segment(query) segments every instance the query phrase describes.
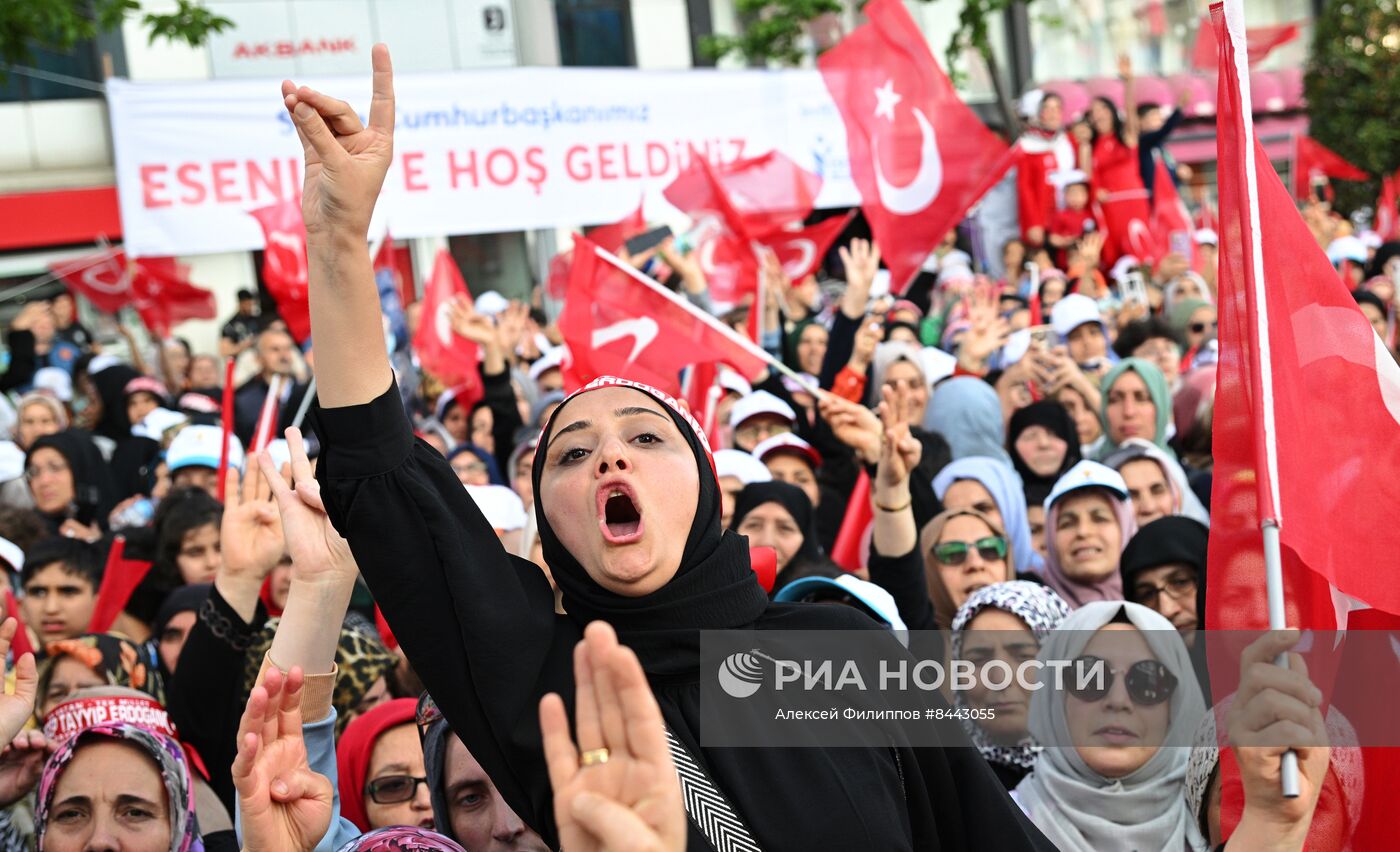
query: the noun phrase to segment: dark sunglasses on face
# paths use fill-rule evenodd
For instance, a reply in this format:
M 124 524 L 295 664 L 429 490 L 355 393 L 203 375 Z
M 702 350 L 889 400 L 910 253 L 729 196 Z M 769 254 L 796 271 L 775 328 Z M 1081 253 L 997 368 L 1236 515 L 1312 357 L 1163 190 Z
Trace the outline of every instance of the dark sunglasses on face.
M 969 552 L 975 548 L 982 561 L 993 561 L 1005 558 L 1007 550 L 1007 541 L 1001 536 L 989 536 L 973 542 L 950 541 L 937 544 L 933 549 L 934 556 L 940 563 L 953 567 L 959 566 L 965 563 Z
M 1131 701 L 1138 706 L 1154 706 L 1169 700 L 1179 681 L 1159 660 L 1142 660 L 1132 664 L 1125 672 L 1110 668 L 1107 660 L 1091 655 L 1077 657 L 1069 671 L 1068 691 L 1079 700 L 1091 703 L 1100 701 L 1108 695 L 1118 675 L 1125 674 L 1125 687 Z M 1090 674 L 1101 664 L 1103 675 L 1100 679 Z M 1080 681 L 1082 675 L 1088 675 L 1082 685 Z
M 428 785 L 427 777 L 416 777 L 408 775 L 392 775 L 375 779 L 369 782 L 366 789 L 369 796 L 376 803 L 385 805 L 406 802 L 413 799 L 419 784 Z
M 1209 323 L 1199 322 L 1189 324 L 1189 330 L 1193 333 L 1200 334 L 1205 332 L 1208 328 L 1212 331 L 1218 331 L 1218 321 L 1213 321 Z

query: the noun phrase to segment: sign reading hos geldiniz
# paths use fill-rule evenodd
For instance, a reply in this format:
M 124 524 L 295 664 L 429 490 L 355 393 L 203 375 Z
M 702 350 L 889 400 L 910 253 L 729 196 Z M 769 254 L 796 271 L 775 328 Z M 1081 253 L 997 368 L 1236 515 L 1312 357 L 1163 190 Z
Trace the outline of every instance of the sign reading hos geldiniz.
M 661 205 L 660 193 L 689 162 L 692 145 L 715 164 L 778 150 L 824 179 L 819 207 L 849 206 L 860 202 L 846 166 L 845 130 L 835 107 L 816 71 L 652 71 L 533 67 L 397 75 L 394 156 L 375 215 L 399 238 L 514 231 L 614 221 L 635 210 L 644 192 Z M 136 84 L 114 79 L 107 85 L 126 252 L 131 256 L 189 255 L 263 248 L 263 234 L 247 211 L 299 196 L 304 153 L 280 96 L 279 78 L 185 83 Z M 367 59 L 359 76 L 293 80 L 347 100 L 363 116 L 367 116 L 371 91 Z
M 152 698 L 132 696 L 104 696 L 73 699 L 57 706 L 45 717 L 44 734 L 46 738 L 61 743 L 84 730 L 95 725 L 123 722 L 140 726 L 172 738 L 177 738 L 175 728 L 163 706 Z

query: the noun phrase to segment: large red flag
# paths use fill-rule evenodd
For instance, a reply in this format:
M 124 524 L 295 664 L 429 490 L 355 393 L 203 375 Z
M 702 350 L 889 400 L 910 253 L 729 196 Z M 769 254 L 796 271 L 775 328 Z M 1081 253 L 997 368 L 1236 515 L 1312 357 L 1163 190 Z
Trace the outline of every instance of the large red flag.
M 216 315 L 215 299 L 211 292 L 193 285 L 188 279 L 189 268 L 168 257 L 153 257 L 130 260 L 118 249 L 99 261 L 86 257 L 50 266 L 51 271 L 100 310 L 114 314 L 127 305 L 133 307 L 150 330 L 159 337 L 169 335 L 172 325 L 189 319 L 213 319 Z
M 713 167 L 701 153 L 692 148 L 690 164 L 663 191 L 664 197 L 694 220 L 693 231 L 698 262 L 706 276 L 711 296 L 717 304 L 725 306 L 737 304 L 747 298 L 757 299 L 761 270 L 761 264 L 741 215 Z
M 568 295 L 558 325 L 571 353 L 565 375 L 570 387 L 608 374 L 649 384 L 674 395 L 680 393 L 680 373 L 688 365 L 720 361 L 753 380 L 770 364 L 767 354 L 695 307 L 633 270 L 625 270 L 598 252 L 598 247 L 585 238 L 575 236 L 574 259 Z
M 1151 228 L 1156 245 L 1164 253 L 1169 252 L 1179 254 L 1186 258 L 1195 267 L 1195 253 L 1194 229 L 1189 212 L 1179 196 L 1174 182 L 1164 162 L 1157 159 L 1155 166 L 1152 218 Z
M 772 234 L 762 240 L 763 244 L 775 253 L 785 273 L 795 285 L 817 270 L 833 243 L 841 234 L 854 216 L 853 212 L 845 216 L 833 217 L 808 227 L 795 230 L 786 230 Z
M 480 383 L 479 364 L 480 357 L 478 344 L 456 334 L 451 327 L 451 304 L 458 295 L 471 299 L 466 285 L 450 253 L 443 248 L 436 257 L 431 275 L 425 285 L 422 308 L 413 346 L 423 368 L 446 384 L 453 386 L 462 385 L 479 390 Z M 480 394 L 470 393 L 474 398 Z
M 856 572 L 865 567 L 863 548 L 873 523 L 874 516 L 871 501 L 870 479 L 868 474 L 862 467 L 852 491 L 843 520 L 833 547 L 831 559 L 848 572 Z
M 642 233 L 646 230 L 646 223 L 643 213 L 643 202 L 639 201 L 637 208 L 620 220 L 614 223 L 596 226 L 585 231 L 589 239 L 606 250 L 615 253 L 621 248 L 627 239 Z
M 1311 184 L 1314 179 L 1322 177 L 1355 181 L 1369 180 L 1369 175 L 1314 139 L 1306 136 L 1296 136 L 1295 141 L 1295 158 L 1293 172 L 1294 197 L 1306 201 L 1311 197 Z
M 299 200 L 284 200 L 268 206 L 251 210 L 248 213 L 257 219 L 264 232 L 265 244 L 263 279 L 278 308 L 279 314 L 298 343 L 303 343 L 311 335 L 308 297 L 309 277 L 305 229 Z
M 772 151 L 757 157 L 738 160 L 717 168 L 717 177 L 739 218 L 743 231 L 752 238 L 761 239 L 800 223 L 812 212 L 823 183 L 821 177 L 805 169 L 780 152 Z
M 989 130 L 962 101 L 929 50 L 923 35 L 900 0 L 873 0 L 863 9 L 869 20 L 817 60 L 823 79 L 840 111 L 846 128 L 852 176 L 861 194 L 863 210 L 891 274 L 893 289 L 902 294 L 938 243 L 1014 162 L 1013 149 Z
M 1400 238 L 1400 221 L 1397 217 L 1397 207 L 1400 203 L 1400 170 L 1394 174 L 1383 178 L 1381 190 L 1376 209 L 1374 229 L 1383 239 L 1388 241 Z
M 1279 531 L 1286 625 L 1327 630 L 1381 623 L 1400 611 L 1400 575 L 1389 569 L 1400 542 L 1400 529 L 1391 518 L 1400 491 L 1400 370 L 1320 250 L 1254 135 L 1240 3 L 1211 6 L 1221 53 L 1217 122 L 1220 203 L 1219 364 L 1213 423 L 1213 490 L 1206 616 L 1209 629 L 1259 629 L 1268 625 L 1261 521 L 1274 520 Z M 1395 839 L 1388 806 L 1400 784 L 1396 749 L 1364 750 L 1365 798 L 1360 820 L 1349 820 L 1351 849 L 1389 848 Z M 1240 786 L 1222 750 L 1222 827 L 1231 832 L 1242 810 Z M 1309 840 L 1332 819 L 1323 811 L 1339 809 L 1325 792 Z M 1320 687 L 1356 688 L 1341 679 L 1331 684 L 1318 680 Z M 1384 678 L 1394 674 L 1372 670 L 1366 676 Z M 1311 841 L 1308 848 L 1336 848 Z

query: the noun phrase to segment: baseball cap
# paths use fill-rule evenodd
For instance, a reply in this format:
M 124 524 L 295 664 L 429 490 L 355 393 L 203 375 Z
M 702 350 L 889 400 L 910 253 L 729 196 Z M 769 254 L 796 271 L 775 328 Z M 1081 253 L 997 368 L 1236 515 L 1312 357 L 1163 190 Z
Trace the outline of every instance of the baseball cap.
M 1337 265 L 1344 261 L 1360 264 L 1366 263 L 1368 259 L 1368 249 L 1361 239 L 1355 236 L 1348 235 L 1334 239 L 1328 246 L 1326 252 L 1329 260 L 1333 265 Z
M 772 477 L 766 466 L 757 458 L 749 453 L 732 449 L 723 449 L 714 454 L 717 479 L 729 476 L 737 478 L 745 485 L 771 481 Z
M 166 452 L 167 467 L 172 474 L 183 467 L 202 466 L 218 470 L 221 454 L 222 428 L 210 425 L 189 425 L 179 431 Z M 244 449 L 236 435 L 229 435 L 229 466 L 242 470 L 244 463 Z
M 565 354 L 563 347 L 556 347 L 546 352 L 529 367 L 528 374 L 531 381 L 537 381 L 548 370 L 561 368 Z
M 1197 245 L 1218 245 L 1218 235 L 1215 230 L 1208 228 L 1203 228 L 1198 230 L 1194 234 L 1194 240 Z
M 255 293 L 248 289 L 239 289 L 237 292 L 237 301 L 247 301 L 256 299 Z
M 508 487 L 500 485 L 489 485 L 479 486 L 467 485 L 466 490 L 476 503 L 485 518 L 494 529 L 509 531 L 522 529 L 526 522 L 526 513 L 523 503 L 518 495 Z
M 483 293 L 475 299 L 473 306 L 478 313 L 490 316 L 498 315 L 509 307 L 509 301 L 497 291 L 491 290 Z
M 927 381 L 931 387 L 953 375 L 957 362 L 956 356 L 932 346 L 921 348 L 919 360 Z
M 163 401 L 168 395 L 166 387 L 158 380 L 148 376 L 139 376 L 130 380 L 124 387 L 122 396 L 127 397 L 139 392 L 146 392 L 154 395 Z
M 1097 303 L 1091 298 L 1082 294 L 1073 293 L 1065 296 L 1053 307 L 1051 320 L 1053 329 L 1062 339 L 1067 337 L 1079 326 L 1092 322 L 1104 325 Z
M 798 579 L 780 589 L 774 597 L 776 602 L 813 602 L 848 596 L 861 604 L 860 608 L 873 618 L 893 630 L 903 644 L 907 645 L 907 627 L 900 616 L 895 600 L 889 592 L 878 586 L 848 573 L 834 578 L 815 576 Z
M 1071 492 L 1088 488 L 1101 488 L 1114 492 L 1119 499 L 1125 499 L 1129 497 L 1127 486 L 1122 476 L 1116 471 L 1100 463 L 1082 459 L 1056 481 L 1044 504 L 1047 513 L 1054 504 Z
M 767 457 L 776 453 L 785 452 L 801 456 L 810 461 L 814 468 L 822 466 L 822 458 L 812 445 L 798 436 L 789 433 L 771 437 L 761 442 L 753 448 L 752 456 L 762 462 L 766 462 Z
M 45 392 L 63 402 L 68 402 L 72 400 L 72 377 L 68 372 L 58 367 L 43 367 L 36 371 L 33 378 L 33 390 Z
M 742 397 L 746 397 L 753 393 L 752 385 L 739 374 L 730 370 L 721 370 L 718 383 L 724 390 L 737 394 Z
M 791 406 L 770 392 L 760 390 L 746 396 L 735 403 L 731 410 L 729 421 L 730 426 L 737 427 L 750 418 L 765 414 L 781 417 L 793 423 L 797 422 L 797 415 Z
M 0 562 L 4 563 L 12 573 L 17 573 L 22 570 L 24 563 L 24 554 L 20 547 L 8 539 L 0 537 Z

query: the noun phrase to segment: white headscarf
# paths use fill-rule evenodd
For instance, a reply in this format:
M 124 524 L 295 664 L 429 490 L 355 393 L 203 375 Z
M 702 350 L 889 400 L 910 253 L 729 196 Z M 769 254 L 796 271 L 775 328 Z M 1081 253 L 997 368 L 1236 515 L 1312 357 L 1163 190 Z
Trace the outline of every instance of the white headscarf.
M 1109 780 L 1090 769 L 1071 742 L 1065 707 L 1065 693 L 1042 690 L 1032 695 L 1028 730 L 1036 742 L 1067 744 L 1042 749 L 1032 771 L 1015 790 L 1016 798 L 1039 829 L 1061 852 L 1099 852 L 1106 849 L 1175 852 L 1203 850 L 1207 847 L 1190 812 L 1184 793 L 1186 769 L 1195 730 L 1206 710 L 1185 644 L 1169 621 L 1148 608 L 1128 602 L 1104 601 L 1088 603 L 1072 613 L 1042 645 L 1041 659 L 1069 660 L 1080 656 L 1094 632 L 1113 621 L 1121 610 L 1139 631 L 1154 655 L 1179 681 L 1169 703 L 1169 724 L 1162 745 L 1145 764 L 1127 776 Z
M 1209 513 L 1191 487 L 1184 470 L 1178 462 L 1151 442 L 1140 438 L 1130 438 L 1124 440 L 1115 451 L 1104 460 L 1108 466 L 1120 472 L 1129 461 L 1146 458 L 1156 462 L 1163 472 L 1164 477 L 1173 491 L 1177 508 L 1176 515 L 1188 517 L 1210 527 Z

